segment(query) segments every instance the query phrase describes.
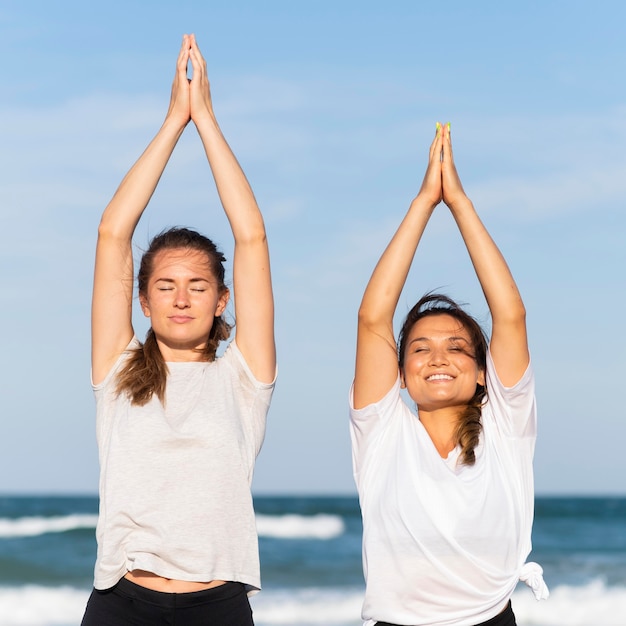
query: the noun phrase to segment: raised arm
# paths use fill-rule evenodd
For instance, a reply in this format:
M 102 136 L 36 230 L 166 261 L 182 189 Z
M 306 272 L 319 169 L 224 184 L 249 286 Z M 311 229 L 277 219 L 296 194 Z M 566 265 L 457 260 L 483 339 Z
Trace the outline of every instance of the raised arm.
M 126 347 L 133 335 L 132 320 L 133 267 L 132 252 L 132 238 L 135 228 L 155 189 L 176 144 L 190 118 L 189 82 L 187 78 L 187 66 L 189 58 L 189 42 L 185 37 L 177 62 L 176 73 L 172 88 L 170 106 L 162 127 L 141 156 L 124 178 L 102 216 L 98 231 L 92 303 L 92 378 L 95 385 L 103 380 L 118 357 Z
M 398 362 L 393 327 L 394 313 L 418 245 L 432 212 L 442 199 L 441 172 L 441 159 L 442 139 L 441 128 L 438 124 L 435 138 L 430 148 L 428 167 L 420 191 L 411 204 L 410 208 L 379 261 L 366 288 L 358 314 L 357 345 L 354 387 L 354 408 L 361 408 L 379 400 L 390 390 L 398 375 Z
M 233 233 L 235 244 L 233 268 L 233 280 L 236 323 L 236 342 L 253 373 L 260 381 L 271 382 L 275 377 L 276 361 L 274 335 L 274 311 L 269 254 L 265 228 L 262 216 L 251 188 L 240 166 L 222 134 L 213 111 L 206 63 L 198 47 L 194 36 L 190 35 L 190 56 L 193 72 L 190 88 L 190 103 L 191 118 L 195 124 L 201 139 L 213 174 L 219 195 Z
M 466 246 L 489 307 L 492 319 L 492 331 L 490 348 L 497 373 L 504 386 L 512 386 L 521 378 L 529 362 L 526 328 L 526 313 L 522 299 L 512 275 L 504 258 L 478 216 L 473 205 L 464 191 L 455 166 L 451 144 L 450 127 L 446 124 L 443 135 L 442 183 L 443 189 L 443 201 L 449 208 L 457 224 Z

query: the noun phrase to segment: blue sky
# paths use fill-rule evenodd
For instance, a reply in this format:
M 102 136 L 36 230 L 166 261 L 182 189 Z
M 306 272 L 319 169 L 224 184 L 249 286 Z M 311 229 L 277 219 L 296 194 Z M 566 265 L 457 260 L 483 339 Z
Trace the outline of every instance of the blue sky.
M 224 132 L 249 177 L 265 216 L 271 248 L 276 301 L 279 377 L 254 484 L 256 493 L 354 493 L 347 422 L 347 396 L 352 377 L 357 307 L 372 268 L 420 185 L 436 120 L 451 121 L 457 164 L 465 187 L 509 263 L 526 301 L 541 424 L 535 464 L 537 493 L 626 493 L 626 411 L 620 395 L 625 380 L 626 234 L 626 49 L 623 40 L 626 6 L 619 2 L 295 2 L 125 1 L 96 2 L 5 0 L 0 8 L 0 404 L 0 492 L 96 492 L 98 476 L 93 400 L 89 380 L 89 308 L 95 234 L 100 215 L 121 179 L 163 122 L 181 34 L 194 31 L 208 62 L 215 110 Z M 191 225 L 214 238 L 231 259 L 232 242 L 195 129 L 189 126 L 136 233 L 138 250 L 158 231 L 171 224 Z M 443 204 L 429 225 L 398 308 L 399 318 L 423 292 L 437 287 L 465 303 L 478 318 L 486 321 L 486 307 L 461 240 Z M 137 330 L 143 335 L 146 323 L 137 318 Z

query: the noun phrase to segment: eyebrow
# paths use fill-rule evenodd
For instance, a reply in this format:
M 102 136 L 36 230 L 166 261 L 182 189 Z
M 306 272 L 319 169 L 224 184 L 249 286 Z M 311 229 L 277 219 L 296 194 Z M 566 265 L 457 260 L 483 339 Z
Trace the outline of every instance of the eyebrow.
M 162 278 L 156 278 L 155 281 L 156 282 L 176 283 L 175 279 L 164 277 L 160 277 Z M 194 283 L 199 282 L 204 282 L 208 283 L 211 281 L 208 279 L 200 277 L 195 277 L 197 278 L 192 278 L 188 281 Z
M 468 344 L 470 343 L 470 341 L 464 337 L 460 336 L 452 336 L 447 338 L 447 341 L 462 341 Z M 429 341 L 432 339 L 428 337 L 416 337 L 410 341 L 408 345 L 410 345 L 415 342 L 424 341 Z

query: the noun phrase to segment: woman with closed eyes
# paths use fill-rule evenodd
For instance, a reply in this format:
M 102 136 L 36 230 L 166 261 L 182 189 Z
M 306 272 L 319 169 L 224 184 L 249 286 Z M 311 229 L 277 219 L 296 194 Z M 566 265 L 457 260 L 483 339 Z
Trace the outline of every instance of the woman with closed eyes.
M 165 123 L 128 173 L 103 213 L 98 232 L 92 310 L 92 378 L 96 399 L 96 425 L 101 470 L 99 519 L 97 529 L 98 550 L 93 590 L 82 622 L 83 626 L 154 626 L 159 624 L 244 626 L 253 624 L 248 595 L 260 589 L 258 545 L 250 487 L 256 457 L 261 447 L 276 372 L 273 302 L 267 241 L 263 219 L 247 179 L 225 140 L 214 115 L 205 63 L 193 35 L 184 35 Z M 219 344 L 229 338 L 231 327 L 223 317 L 231 294 L 225 283 L 223 256 L 211 240 L 189 228 L 172 228 L 155 237 L 142 258 L 138 273 L 139 304 L 152 325 L 143 344 L 135 335 L 132 324 L 133 282 L 132 238 L 136 226 L 157 185 L 175 145 L 191 120 L 199 133 L 234 239 L 233 283 L 237 332 L 220 357 L 216 353 Z

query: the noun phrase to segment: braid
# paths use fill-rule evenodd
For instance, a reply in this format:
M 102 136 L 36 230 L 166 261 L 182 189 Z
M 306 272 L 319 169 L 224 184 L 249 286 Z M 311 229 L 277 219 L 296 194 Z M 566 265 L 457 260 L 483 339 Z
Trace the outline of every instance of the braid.
M 459 418 L 459 423 L 455 434 L 455 438 L 461 449 L 460 460 L 460 464 L 471 465 L 475 464 L 475 449 L 478 444 L 482 426 L 481 418 L 483 401 L 486 396 L 486 388 L 478 384 L 476 392 Z

